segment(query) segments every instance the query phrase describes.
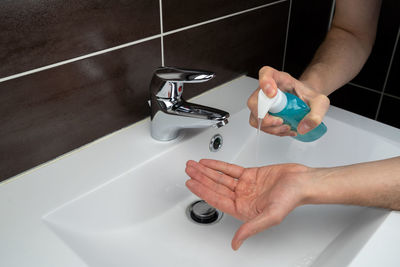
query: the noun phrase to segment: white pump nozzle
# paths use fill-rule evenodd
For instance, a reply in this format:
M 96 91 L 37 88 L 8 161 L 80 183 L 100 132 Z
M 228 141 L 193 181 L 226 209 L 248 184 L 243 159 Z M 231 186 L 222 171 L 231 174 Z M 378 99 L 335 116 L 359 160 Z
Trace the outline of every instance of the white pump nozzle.
M 287 98 L 285 94 L 279 89 L 278 88 L 277 93 L 274 97 L 270 98 L 265 95 L 262 90 L 262 89 L 259 90 L 258 99 L 258 118 L 263 119 L 269 111 L 274 112 L 272 113 L 277 113 L 283 110 L 285 107 L 287 103 Z

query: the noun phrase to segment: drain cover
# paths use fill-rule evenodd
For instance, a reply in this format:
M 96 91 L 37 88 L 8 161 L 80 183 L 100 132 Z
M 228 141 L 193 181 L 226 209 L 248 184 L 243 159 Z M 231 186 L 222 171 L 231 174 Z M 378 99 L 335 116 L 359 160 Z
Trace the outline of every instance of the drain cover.
M 213 136 L 210 141 L 209 148 L 211 152 L 216 152 L 220 150 L 223 144 L 223 139 L 221 135 L 219 134 L 217 134 Z
M 187 208 L 187 213 L 188 217 L 197 223 L 204 224 L 210 224 L 214 223 L 218 221 L 222 218 L 223 213 L 214 208 L 207 203 L 203 200 L 199 200 L 194 202 Z

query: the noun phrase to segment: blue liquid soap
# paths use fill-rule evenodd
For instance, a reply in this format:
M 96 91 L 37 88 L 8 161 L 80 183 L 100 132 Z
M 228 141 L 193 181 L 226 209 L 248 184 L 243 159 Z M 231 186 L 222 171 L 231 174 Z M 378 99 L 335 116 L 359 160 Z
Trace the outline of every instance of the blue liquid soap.
M 292 94 L 282 91 L 278 89 L 277 95 L 273 98 L 269 98 L 264 94 L 262 90 L 259 91 L 258 100 L 258 117 L 262 119 L 268 113 L 274 116 L 279 117 L 283 119 L 284 123 L 290 126 L 292 131 L 294 131 L 298 134 L 294 138 L 300 141 L 305 142 L 311 142 L 317 140 L 327 132 L 326 124 L 322 123 L 312 130 L 307 133 L 302 135 L 297 132 L 297 127 L 299 123 L 310 111 L 310 109 L 305 102 L 298 97 Z

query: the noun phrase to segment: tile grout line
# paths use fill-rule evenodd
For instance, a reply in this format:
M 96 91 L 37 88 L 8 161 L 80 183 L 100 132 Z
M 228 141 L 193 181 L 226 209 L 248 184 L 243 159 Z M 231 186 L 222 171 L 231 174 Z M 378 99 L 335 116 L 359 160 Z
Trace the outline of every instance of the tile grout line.
M 164 55 L 164 44 L 163 23 L 163 17 L 162 4 L 162 0 L 159 0 L 160 18 L 160 25 L 161 39 L 160 37 L 161 43 L 161 65 L 164 66 L 165 66 Z
M 382 93 L 381 91 L 374 89 L 361 85 L 351 82 L 348 83 L 348 84 L 359 88 L 367 90 L 373 92 L 380 94 Z
M 380 96 L 382 93 L 382 92 L 375 89 L 374 89 L 361 85 L 351 82 L 348 83 L 348 84 L 353 86 L 356 87 L 379 94 Z M 388 93 L 384 93 L 383 92 L 384 96 L 386 96 L 397 99 L 398 100 L 400 100 L 400 96 L 393 95 Z
M 255 7 L 230 14 L 206 21 L 169 31 L 164 33 L 162 28 L 160 34 L 155 35 L 130 42 L 113 47 L 91 53 L 81 56 L 62 61 L 52 64 L 19 73 L 4 77 L 0 78 L 0 83 L 3 82 L 21 77 L 39 72 L 57 67 L 78 61 L 110 52 L 121 49 L 138 44 L 158 38 L 161 38 L 162 50 L 162 64 L 164 64 L 164 46 L 163 37 L 169 35 L 182 31 L 197 27 L 218 21 L 236 16 L 267 7 L 282 3 L 291 0 L 279 0 L 274 2 Z M 163 27 L 162 20 L 161 22 L 162 16 L 161 4 L 162 0 L 159 0 L 160 4 L 160 26 Z
M 330 16 L 328 26 L 328 30 L 327 28 L 328 32 L 331 28 L 332 23 L 335 11 L 335 8 L 336 0 L 333 0 L 332 3 Z
M 155 39 L 161 37 L 161 34 L 157 34 L 149 37 L 144 38 L 131 42 L 120 45 L 110 48 L 98 51 L 81 56 L 66 60 L 34 69 L 16 74 L 0 78 L 0 83 L 3 82 L 14 79 L 31 74 L 35 73 L 54 68 L 60 66 L 75 62 L 81 60 L 89 58 L 117 50 L 138 44 Z
M 400 96 L 392 95 L 393 94 L 384 93 L 384 96 L 387 96 L 395 99 L 400 100 Z
M 388 80 L 390 73 L 392 65 L 397 48 L 399 39 L 400 31 L 400 26 L 399 26 L 394 46 L 389 64 L 384 82 L 383 87 L 380 98 L 377 110 L 375 117 L 375 120 L 377 120 L 381 107 L 383 99 L 384 94 L 385 96 L 385 91 Z
M 286 56 L 288 40 L 290 24 L 291 13 L 292 5 L 292 0 L 289 0 L 288 20 L 287 22 L 286 35 L 284 49 L 283 60 L 282 67 L 282 71 L 286 70 L 285 69 Z
M 233 13 L 223 16 L 209 20 L 194 24 L 169 31 L 164 33 L 164 37 L 165 36 L 176 33 L 182 31 L 194 28 L 211 23 L 219 21 L 225 19 L 244 14 L 250 12 L 260 9 L 278 4 L 285 2 L 290 0 L 281 0 L 277 1 L 259 6 L 252 8 Z

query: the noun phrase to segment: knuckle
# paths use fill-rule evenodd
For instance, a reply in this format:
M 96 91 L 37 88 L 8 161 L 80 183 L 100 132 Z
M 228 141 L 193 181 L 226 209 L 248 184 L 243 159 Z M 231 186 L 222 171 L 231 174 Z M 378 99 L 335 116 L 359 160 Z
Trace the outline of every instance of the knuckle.
M 255 101 L 254 97 L 249 97 L 247 101 L 247 107 L 250 109 L 254 107 L 255 105 L 256 99 Z
M 318 114 L 312 113 L 310 113 L 308 117 L 308 121 L 312 123 L 313 124 L 315 124 L 312 126 L 316 126 L 319 125 L 322 121 L 322 116 Z
M 285 78 L 291 78 L 292 76 L 287 72 L 282 71 L 281 73 L 284 77 L 285 75 Z
M 322 105 L 329 106 L 330 104 L 330 99 L 325 95 L 321 94 L 317 96 L 316 96 L 315 100 L 322 104 Z
M 255 120 L 251 115 L 249 118 L 249 124 L 254 127 L 255 127 L 259 126 L 255 124 L 257 124 Z
M 260 76 L 267 71 L 271 70 L 272 68 L 269 66 L 263 66 L 259 71 L 259 76 Z

